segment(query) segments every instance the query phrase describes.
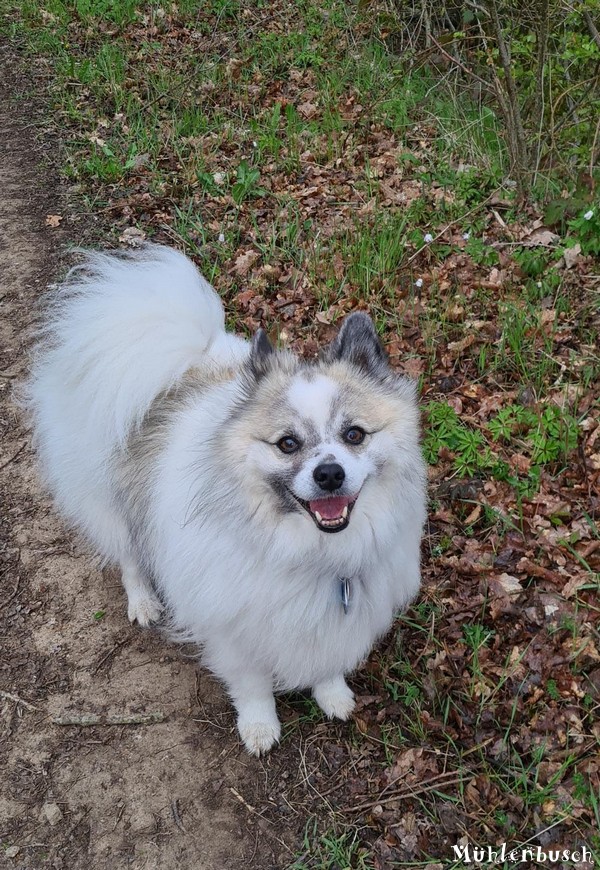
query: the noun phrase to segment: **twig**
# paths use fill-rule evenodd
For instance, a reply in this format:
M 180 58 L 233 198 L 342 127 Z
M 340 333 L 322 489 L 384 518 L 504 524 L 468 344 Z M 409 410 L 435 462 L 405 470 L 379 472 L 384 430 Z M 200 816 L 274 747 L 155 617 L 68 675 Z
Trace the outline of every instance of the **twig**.
M 130 640 L 130 636 L 128 636 L 115 644 L 100 660 L 92 672 L 92 675 L 95 675 L 105 662 L 112 656 L 126 643 Z
M 10 693 L 0 689 L 0 697 L 10 700 L 25 707 L 28 710 L 36 712 L 39 708 L 28 702 L 24 700 L 18 696 Z
M 338 811 L 346 814 L 350 814 L 369 809 L 375 805 L 380 804 L 387 804 L 391 802 L 411 799 L 419 795 L 445 787 L 463 782 L 465 777 L 459 776 L 452 779 L 445 779 L 428 785 L 424 785 L 413 790 L 406 790 L 390 794 L 378 801 L 374 799 L 355 806 L 342 808 Z
M 232 786 L 230 786 L 229 790 L 240 803 L 242 803 L 249 812 L 259 815 L 254 807 L 247 802 L 239 792 Z
M 590 159 L 589 172 L 590 176 L 593 176 L 594 161 L 596 149 L 598 138 L 600 131 L 600 116 L 599 116 L 595 131 L 591 149 L 590 152 Z
M 467 67 L 457 58 L 448 53 L 438 41 L 430 34 L 430 40 L 443 55 L 453 64 L 457 66 L 466 74 L 474 79 L 484 87 L 487 92 L 494 93 L 493 89 L 490 84 Z
M 583 11 L 582 16 L 585 21 L 591 36 L 598 48 L 600 48 L 600 33 L 596 27 L 589 11 L 585 10 L 587 11 Z
M 165 718 L 164 714 L 160 712 L 150 712 L 152 713 L 130 714 L 118 714 L 105 716 L 94 714 L 85 714 L 75 715 L 67 714 L 52 718 L 52 723 L 61 726 L 73 726 L 80 727 L 103 726 L 142 725 L 148 725 L 162 722 Z
M 0 471 L 2 470 L 14 461 L 26 447 L 27 442 L 24 442 L 14 455 L 12 456 L 1 465 L 0 466 Z
M 389 790 L 408 775 L 409 771 L 405 771 L 393 780 L 381 791 L 379 795 L 373 803 L 376 805 L 389 796 Z M 446 781 L 448 777 L 456 777 L 456 771 L 446 771 L 446 772 L 438 775 L 428 780 L 426 780 L 420 785 L 425 786 L 429 784 L 438 783 L 442 780 Z
M 174 822 L 179 829 L 185 833 L 186 829 L 182 822 L 178 806 L 178 799 L 173 799 L 171 803 L 171 810 Z

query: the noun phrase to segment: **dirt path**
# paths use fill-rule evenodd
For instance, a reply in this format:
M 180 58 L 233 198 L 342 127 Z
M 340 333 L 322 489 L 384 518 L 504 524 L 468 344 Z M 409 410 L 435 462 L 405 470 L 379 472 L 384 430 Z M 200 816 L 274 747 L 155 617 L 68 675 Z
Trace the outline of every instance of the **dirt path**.
M 127 623 L 125 602 L 117 574 L 98 570 L 88 552 L 66 532 L 39 488 L 29 436 L 11 400 L 12 388 L 26 370 L 25 336 L 41 293 L 61 274 L 60 248 L 79 241 L 69 230 L 44 226 L 47 214 L 61 214 L 66 207 L 47 167 L 42 167 L 31 128 L 20 115 L 25 107 L 10 108 L 0 94 L 0 331 L 0 769 L 0 846 L 0 866 L 34 870 L 53 868 L 223 870 L 281 867 L 287 854 L 276 829 L 252 810 L 269 806 L 269 765 L 246 757 L 235 736 L 233 716 L 220 688 L 177 648 L 168 646 L 160 636 L 133 628 Z M 159 713 L 165 720 L 145 726 L 75 727 L 54 724 L 53 717 L 89 713 L 102 716 Z

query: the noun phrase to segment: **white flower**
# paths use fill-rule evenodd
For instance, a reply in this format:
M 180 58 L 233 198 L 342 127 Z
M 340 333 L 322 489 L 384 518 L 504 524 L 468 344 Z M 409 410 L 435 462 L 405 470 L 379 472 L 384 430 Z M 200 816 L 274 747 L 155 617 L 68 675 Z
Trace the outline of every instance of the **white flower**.
M 462 236 L 463 240 L 468 241 L 470 238 L 470 232 L 464 232 Z
M 222 233 L 220 233 L 218 237 L 218 242 L 220 243 L 224 243 L 225 241 L 225 235 Z
M 423 285 L 423 280 L 422 278 L 418 278 L 415 282 L 415 286 L 420 289 Z
M 428 233 L 426 233 L 423 238 L 424 242 L 426 243 L 430 243 L 433 241 L 433 237 L 432 234 Z
M 255 141 L 253 141 L 252 144 L 253 148 L 257 149 L 256 148 L 258 147 L 258 143 Z
M 583 215 L 584 219 L 589 221 L 593 216 L 594 215 L 594 211 L 593 210 L 589 210 Z

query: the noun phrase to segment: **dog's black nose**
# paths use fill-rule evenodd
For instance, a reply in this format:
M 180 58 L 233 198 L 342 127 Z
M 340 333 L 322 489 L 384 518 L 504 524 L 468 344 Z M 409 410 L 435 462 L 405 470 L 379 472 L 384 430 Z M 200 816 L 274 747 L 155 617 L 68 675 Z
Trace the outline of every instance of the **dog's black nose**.
M 329 491 L 333 491 L 341 487 L 345 478 L 345 472 L 341 465 L 337 463 L 324 463 L 317 466 L 313 472 L 313 477 L 315 481 L 322 490 Z

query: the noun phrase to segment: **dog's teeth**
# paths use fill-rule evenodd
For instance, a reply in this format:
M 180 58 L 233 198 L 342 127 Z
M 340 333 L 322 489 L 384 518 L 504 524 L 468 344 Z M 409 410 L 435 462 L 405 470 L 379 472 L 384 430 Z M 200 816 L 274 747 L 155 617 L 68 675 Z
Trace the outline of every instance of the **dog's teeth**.
M 348 514 L 348 506 L 345 506 L 343 509 L 341 518 L 344 520 L 347 518 Z
M 315 516 L 317 520 L 317 522 L 321 523 L 323 519 L 319 512 L 317 511 L 315 511 Z

